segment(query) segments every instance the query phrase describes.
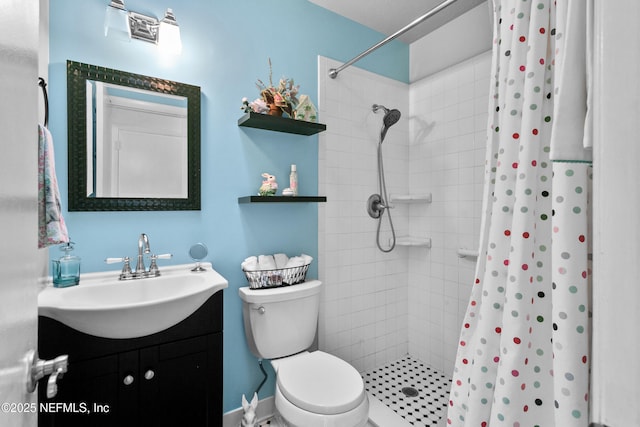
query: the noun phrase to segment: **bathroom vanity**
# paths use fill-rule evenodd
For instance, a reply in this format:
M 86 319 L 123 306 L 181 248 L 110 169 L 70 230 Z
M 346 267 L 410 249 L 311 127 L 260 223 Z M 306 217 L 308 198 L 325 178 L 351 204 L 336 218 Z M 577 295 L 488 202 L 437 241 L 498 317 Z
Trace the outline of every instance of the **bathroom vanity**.
M 69 369 L 58 382 L 58 394 L 52 399 L 46 399 L 47 378 L 41 380 L 39 386 L 39 402 L 51 410 L 39 412 L 39 427 L 108 426 L 195 426 L 220 427 L 222 421 L 223 292 L 213 293 L 202 306 L 182 321 L 163 331 L 137 338 L 116 339 L 99 337 L 81 332 L 49 317 L 39 316 L 39 357 L 49 359 L 61 354 L 69 354 Z

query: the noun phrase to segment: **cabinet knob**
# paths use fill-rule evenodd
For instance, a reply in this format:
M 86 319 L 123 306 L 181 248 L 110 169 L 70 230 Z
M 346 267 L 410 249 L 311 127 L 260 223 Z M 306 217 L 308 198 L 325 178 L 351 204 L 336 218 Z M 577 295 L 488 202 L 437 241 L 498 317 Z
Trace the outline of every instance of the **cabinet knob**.
M 131 385 L 134 381 L 134 377 L 132 375 L 128 375 L 124 378 L 123 382 L 126 386 Z
M 153 370 L 149 370 L 145 372 L 144 376 L 146 380 L 152 380 L 150 379 L 154 378 L 155 374 Z

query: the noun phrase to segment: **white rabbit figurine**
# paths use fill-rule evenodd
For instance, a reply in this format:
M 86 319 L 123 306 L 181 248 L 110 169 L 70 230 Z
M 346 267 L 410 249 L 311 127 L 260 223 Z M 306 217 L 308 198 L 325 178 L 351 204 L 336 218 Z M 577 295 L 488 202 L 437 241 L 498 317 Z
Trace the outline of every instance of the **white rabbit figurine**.
M 242 405 L 244 412 L 240 427 L 257 427 L 256 415 L 256 411 L 258 404 L 258 398 L 257 393 L 254 393 L 253 397 L 250 403 L 246 400 L 244 393 L 242 396 Z
M 259 196 L 271 196 L 275 195 L 277 188 L 278 190 L 278 185 L 276 181 L 276 177 L 268 173 L 263 173 L 262 176 L 264 179 L 260 188 L 259 189 Z

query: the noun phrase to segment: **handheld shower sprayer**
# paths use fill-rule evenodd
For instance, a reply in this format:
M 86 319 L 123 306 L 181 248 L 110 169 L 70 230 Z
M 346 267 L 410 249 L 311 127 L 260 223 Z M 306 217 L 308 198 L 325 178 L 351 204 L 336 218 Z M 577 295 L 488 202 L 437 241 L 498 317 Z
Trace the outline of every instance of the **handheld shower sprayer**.
M 389 209 L 393 208 L 388 202 L 382 155 L 382 144 L 386 136 L 388 129 L 400 120 L 401 114 L 399 110 L 395 109 L 389 109 L 382 105 L 376 104 L 372 104 L 372 110 L 375 114 L 380 110 L 384 111 L 383 124 L 381 129 L 377 152 L 378 164 L 378 172 L 379 194 L 374 194 L 370 196 L 367 202 L 367 210 L 369 215 L 373 218 L 378 220 L 378 224 L 376 238 L 376 242 L 379 249 L 384 252 L 389 252 L 394 249 L 396 242 L 395 232 Z M 380 231 L 382 220 L 382 216 L 386 210 L 392 234 L 391 246 L 385 250 L 380 243 Z
M 390 127 L 398 122 L 401 116 L 400 110 L 394 109 L 389 109 L 382 105 L 376 104 L 372 104 L 372 112 L 376 113 L 380 110 L 384 110 L 383 125 L 381 130 L 380 145 L 383 142 L 387 132 Z

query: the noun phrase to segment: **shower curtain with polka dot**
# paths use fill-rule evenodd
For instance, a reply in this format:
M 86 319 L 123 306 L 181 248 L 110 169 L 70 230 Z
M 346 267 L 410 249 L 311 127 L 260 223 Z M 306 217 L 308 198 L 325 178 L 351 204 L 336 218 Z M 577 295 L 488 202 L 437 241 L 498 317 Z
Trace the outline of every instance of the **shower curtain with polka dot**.
M 494 41 L 482 226 L 475 282 L 461 331 L 452 382 L 447 420 L 448 425 L 462 427 L 586 427 L 588 422 L 589 358 L 589 266 L 588 255 L 590 151 L 583 147 L 583 140 L 589 140 L 585 82 L 588 78 L 585 53 L 573 53 L 575 38 L 587 45 L 584 34 L 566 37 L 574 28 L 585 29 L 586 12 L 568 18 L 571 10 L 586 0 L 493 0 L 494 22 Z

